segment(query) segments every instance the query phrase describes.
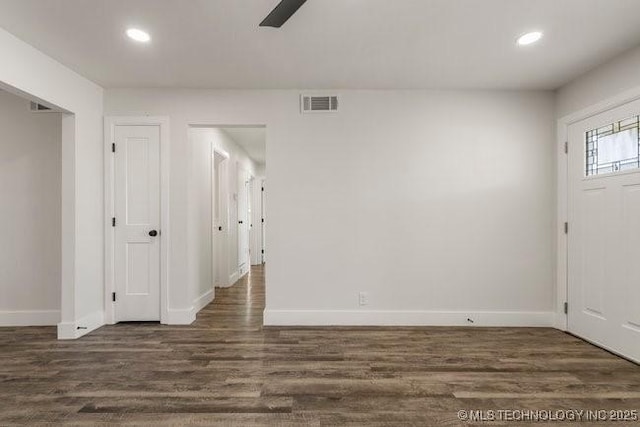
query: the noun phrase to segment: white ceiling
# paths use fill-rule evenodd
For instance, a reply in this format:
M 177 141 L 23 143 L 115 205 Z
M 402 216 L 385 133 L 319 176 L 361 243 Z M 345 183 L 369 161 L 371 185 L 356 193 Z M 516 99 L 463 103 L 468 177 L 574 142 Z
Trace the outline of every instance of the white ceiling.
M 259 28 L 258 24 L 279 1 L 271 0 L 0 0 L 0 26 L 89 78 L 106 87 L 287 88 L 389 88 L 468 88 L 553 89 L 640 42 L 640 0 L 309 0 L 282 29 Z M 123 34 L 129 25 L 148 29 L 154 39 L 150 45 L 134 44 Z M 534 29 L 545 31 L 542 43 L 525 48 L 516 47 L 516 36 Z
M 229 127 L 221 129 L 225 132 L 239 145 L 244 148 L 250 158 L 259 164 L 264 164 L 266 160 L 266 129 L 263 127 Z

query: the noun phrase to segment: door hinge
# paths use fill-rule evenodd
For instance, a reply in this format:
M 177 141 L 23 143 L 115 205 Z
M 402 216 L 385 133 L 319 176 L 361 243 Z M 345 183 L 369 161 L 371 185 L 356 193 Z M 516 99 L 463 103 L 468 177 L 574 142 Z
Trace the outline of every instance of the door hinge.
M 112 219 L 112 227 L 115 227 L 116 225 L 116 219 L 114 216 Z
M 262 217 L 261 222 L 264 223 L 264 218 L 263 219 Z
M 115 302 L 116 302 L 116 292 L 112 292 L 112 301 Z
M 564 233 L 567 234 L 568 234 L 569 228 L 569 224 L 570 223 L 566 222 L 564 224 Z
M 265 192 L 263 191 L 265 190 L 264 187 L 261 187 L 261 191 Z
M 264 254 L 264 249 L 263 250 L 262 248 L 261 253 Z
M 565 154 L 568 154 L 568 142 L 565 142 L 564 145 L 564 150 Z
M 116 144 L 114 143 L 112 143 L 112 152 L 115 153 L 116 151 Z
M 568 314 L 568 302 L 564 302 L 564 313 L 567 314 Z

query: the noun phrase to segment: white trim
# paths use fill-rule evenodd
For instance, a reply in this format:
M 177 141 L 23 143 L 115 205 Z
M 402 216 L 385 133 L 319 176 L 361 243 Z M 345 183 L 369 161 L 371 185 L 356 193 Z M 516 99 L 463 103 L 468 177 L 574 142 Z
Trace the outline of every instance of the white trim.
M 223 287 L 230 287 L 234 285 L 240 278 L 240 272 L 237 270 L 230 274 L 228 284 L 225 286 Z
M 77 182 L 76 151 L 78 143 L 76 135 L 77 120 L 75 114 L 62 114 L 62 121 L 61 168 L 61 213 L 62 217 L 61 228 L 61 299 L 60 303 L 61 311 L 60 322 L 75 320 L 77 316 L 76 305 L 77 251 L 76 243 L 78 234 L 77 225 Z
M 193 309 L 196 314 L 205 307 L 213 301 L 215 296 L 215 290 L 212 288 L 203 294 L 194 301 L 193 305 L 194 303 Z
M 191 325 L 196 319 L 197 313 L 214 300 L 215 294 L 215 290 L 212 288 L 194 300 L 193 304 L 194 305 L 186 309 L 169 309 L 167 319 L 164 323 L 168 325 Z
M 193 323 L 196 318 L 196 314 L 194 308 L 195 307 L 191 307 L 187 309 L 168 309 L 167 317 L 166 322 L 163 321 L 164 324 L 173 325 L 189 325 Z
M 566 115 L 560 118 L 557 122 L 569 125 L 620 106 L 640 99 L 640 86 L 629 90 L 580 110 Z
M 212 209 L 210 222 L 212 227 L 211 232 L 211 243 L 212 253 L 216 255 L 212 260 L 212 271 L 214 287 L 227 287 L 229 283 L 224 283 L 224 278 L 228 273 L 228 258 L 228 250 L 222 255 L 222 248 L 228 248 L 229 230 L 229 206 L 228 175 L 222 183 L 220 171 L 223 165 L 228 173 L 228 164 L 227 162 L 230 158 L 230 154 L 212 143 L 211 168 L 211 177 L 210 182 L 212 183 L 211 192 Z M 218 223 L 214 225 L 215 209 L 218 209 L 219 214 Z M 224 158 L 216 167 L 215 160 L 216 154 Z M 213 184 L 215 180 L 219 192 L 217 195 Z M 226 199 L 223 212 L 221 200 Z M 215 230 L 215 226 L 222 227 L 222 231 Z M 217 243 L 216 238 L 222 239 Z M 220 283 L 217 283 L 217 278 L 219 278 Z
M 251 236 L 251 265 L 253 266 L 262 264 L 261 246 L 262 228 L 262 193 L 261 189 L 262 179 L 255 177 L 251 182 L 251 216 L 251 224 L 254 225 L 250 228 Z
M 57 338 L 60 340 L 77 339 L 75 334 L 76 328 L 75 323 L 71 322 L 61 322 L 57 324 Z
M 105 323 L 110 324 L 115 324 L 114 307 L 111 296 L 115 289 L 114 282 L 114 265 L 113 261 L 114 241 L 114 232 L 111 222 L 115 210 L 113 197 L 114 183 L 114 168 L 112 150 L 114 127 L 118 125 L 158 125 L 160 129 L 160 164 L 161 178 L 160 189 L 161 193 L 160 220 L 161 224 L 160 235 L 161 242 L 160 265 L 160 322 L 164 324 L 171 324 L 168 306 L 169 284 L 169 258 L 170 236 L 169 202 L 170 194 L 169 186 L 170 126 L 170 117 L 136 116 L 107 116 L 104 120 L 104 162 L 105 180 L 104 184 L 105 200 L 105 285 L 104 289 L 105 311 Z
M 265 208 L 266 204 L 266 177 L 261 180 L 260 187 L 261 187 L 260 196 L 260 206 L 261 210 L 259 214 L 261 220 L 260 221 L 261 228 L 260 231 L 260 240 L 259 238 L 260 246 L 259 248 L 260 252 L 260 263 L 265 265 L 266 259 L 266 226 L 267 216 Z
M 21 326 L 55 326 L 59 321 L 60 323 L 61 314 L 60 310 L 26 310 L 22 311 L 0 311 L 0 327 Z
M 96 311 L 82 318 L 75 322 L 62 322 L 58 324 L 58 339 L 77 339 L 97 329 L 105 324 L 104 313 L 101 311 Z
M 556 283 L 556 309 L 554 327 L 564 331 L 568 330 L 568 318 L 564 311 L 564 302 L 568 300 L 568 237 L 564 232 L 564 224 L 568 219 L 568 157 L 564 152 L 564 145 L 568 140 L 568 127 L 572 124 L 640 99 L 640 87 L 636 87 L 588 107 L 564 116 L 557 121 L 557 145 L 556 150 L 558 157 L 556 176 L 557 186 L 556 246 L 557 250 Z
M 350 310 L 275 310 L 265 309 L 264 314 L 264 326 L 271 326 L 474 326 L 511 327 L 553 327 L 556 315 L 552 312 L 502 312 L 498 311 L 476 312 L 446 311 L 403 311 L 381 310 L 376 311 Z
M 565 151 L 565 143 L 568 139 L 567 128 L 562 126 L 558 125 L 557 130 L 557 139 L 556 150 L 557 166 L 556 185 L 557 189 L 556 200 L 556 220 L 554 226 L 556 242 L 556 275 L 555 318 L 554 327 L 563 331 L 567 331 L 567 316 L 564 312 L 564 304 L 567 300 L 568 272 L 568 237 L 564 230 L 564 224 L 568 219 L 568 155 Z
M 244 263 L 243 265 L 239 267 L 239 278 L 238 280 L 242 278 L 249 273 L 250 269 L 250 266 L 246 264 L 251 264 L 249 263 Z

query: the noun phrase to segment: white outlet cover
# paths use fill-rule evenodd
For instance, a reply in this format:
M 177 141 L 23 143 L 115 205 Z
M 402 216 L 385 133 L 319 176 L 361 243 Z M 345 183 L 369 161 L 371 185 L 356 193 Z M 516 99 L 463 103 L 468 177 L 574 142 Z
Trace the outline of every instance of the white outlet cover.
M 364 306 L 364 305 L 368 305 L 369 301 L 369 294 L 366 292 L 360 292 L 359 295 L 359 305 Z

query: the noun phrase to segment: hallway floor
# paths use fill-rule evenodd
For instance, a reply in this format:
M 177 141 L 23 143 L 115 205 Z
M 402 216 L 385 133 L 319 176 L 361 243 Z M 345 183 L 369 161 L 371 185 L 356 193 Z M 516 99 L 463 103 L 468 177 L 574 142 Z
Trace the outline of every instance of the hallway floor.
M 474 425 L 458 420 L 459 410 L 564 410 L 575 409 L 640 410 L 640 367 L 557 330 L 524 328 L 341 328 L 263 328 L 264 290 L 264 268 L 257 267 L 231 288 L 217 289 L 216 300 L 199 313 L 196 323 L 181 328 L 150 323 L 124 324 L 104 327 L 76 341 L 56 341 L 53 327 L 0 328 L 0 425 L 47 423 L 73 425 L 119 424 L 140 425 L 328 425 L 404 426 Z M 615 422 L 608 425 L 634 425 L 638 423 Z M 515 426 L 523 423 L 511 421 L 501 424 Z M 563 425 L 559 422 L 535 425 Z

